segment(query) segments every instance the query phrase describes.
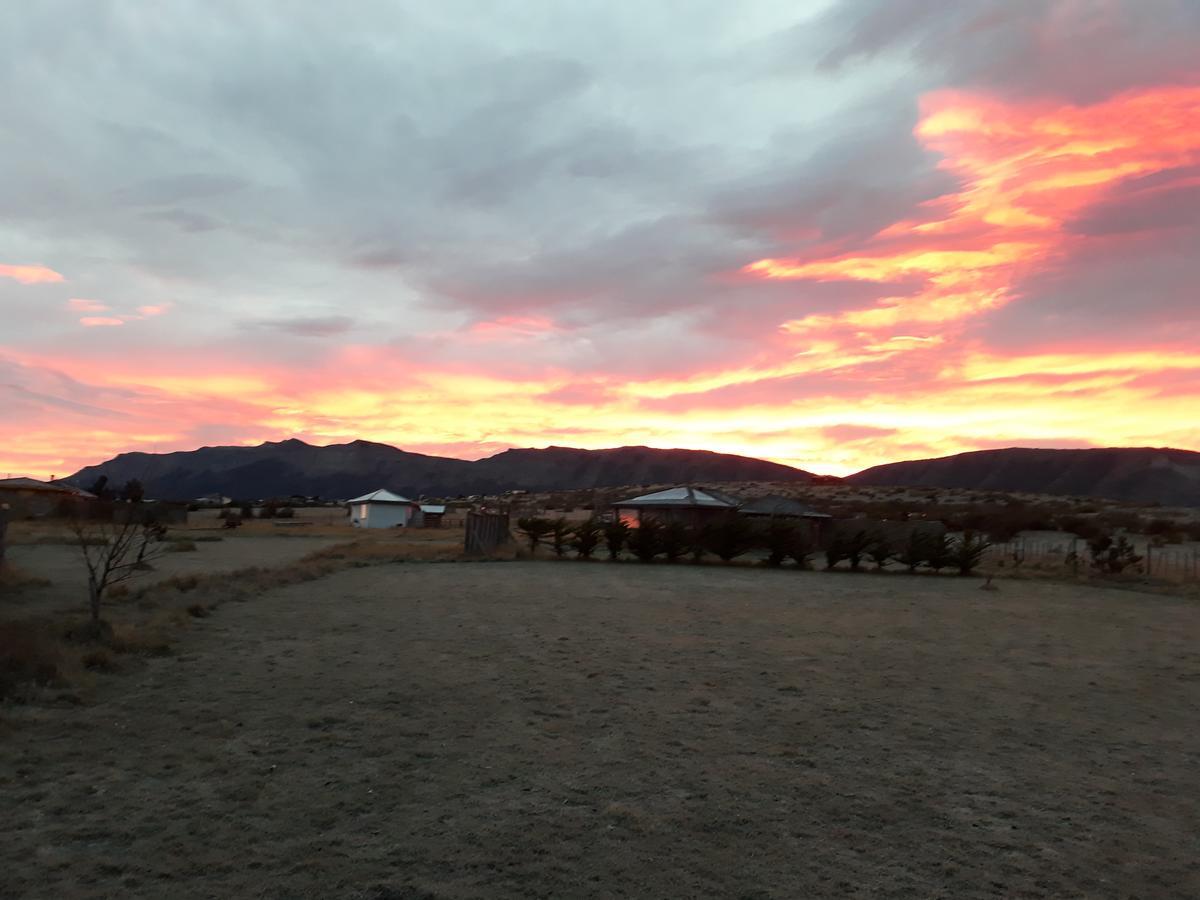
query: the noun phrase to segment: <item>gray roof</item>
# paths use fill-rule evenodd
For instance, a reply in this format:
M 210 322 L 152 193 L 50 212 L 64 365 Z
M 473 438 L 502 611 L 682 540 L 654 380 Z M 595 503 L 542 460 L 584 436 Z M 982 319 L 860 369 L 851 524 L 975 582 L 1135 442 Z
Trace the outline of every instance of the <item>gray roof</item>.
M 385 489 L 380 489 L 365 495 L 346 501 L 347 504 L 374 503 L 402 504 L 417 505 L 413 500 L 394 493 Z
M 680 486 L 616 502 L 614 507 L 693 508 L 736 509 L 739 503 L 736 499 L 715 490 L 697 488 L 690 486 Z
M 796 500 L 778 495 L 770 495 L 747 502 L 740 507 L 740 512 L 751 515 L 779 516 L 801 518 L 832 518 L 828 514 L 822 513 Z
M 421 504 L 420 507 L 423 513 L 432 514 L 444 514 L 446 510 L 446 505 L 426 504 Z

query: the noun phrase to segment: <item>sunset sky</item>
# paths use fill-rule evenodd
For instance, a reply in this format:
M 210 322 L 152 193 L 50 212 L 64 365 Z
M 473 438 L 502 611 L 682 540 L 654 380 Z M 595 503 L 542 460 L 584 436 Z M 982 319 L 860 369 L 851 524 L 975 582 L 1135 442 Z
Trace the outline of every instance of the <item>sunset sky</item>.
M 845 474 L 876 463 L 993 447 L 1200 446 L 1200 4 L 1192 0 L 910 0 L 390 2 L 105 2 L 41 0 L 0 9 L 0 475 L 61 476 L 125 450 L 165 451 L 297 437 L 319 445 L 365 438 L 420 452 L 476 458 L 513 446 L 685 446 L 768 458 L 822 473 Z

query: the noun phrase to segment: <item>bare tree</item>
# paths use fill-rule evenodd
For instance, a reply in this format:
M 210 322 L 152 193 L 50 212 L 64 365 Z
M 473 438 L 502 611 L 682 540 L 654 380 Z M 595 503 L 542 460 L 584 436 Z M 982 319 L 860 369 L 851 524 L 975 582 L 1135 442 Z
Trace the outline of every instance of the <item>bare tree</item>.
M 75 539 L 88 572 L 89 606 L 93 630 L 98 628 L 101 621 L 101 606 L 107 591 L 112 587 L 133 577 L 137 571 L 149 568 L 149 563 L 164 552 L 165 526 L 144 515 L 134 506 L 112 510 L 113 518 L 108 520 L 91 519 L 78 515 L 71 519 L 69 527 Z

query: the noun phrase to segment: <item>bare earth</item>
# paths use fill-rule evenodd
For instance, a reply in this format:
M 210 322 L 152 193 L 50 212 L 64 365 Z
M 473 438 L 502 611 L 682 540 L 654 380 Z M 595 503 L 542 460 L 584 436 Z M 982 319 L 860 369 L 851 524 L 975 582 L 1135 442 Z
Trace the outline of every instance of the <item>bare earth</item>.
M 1193 898 L 1200 896 L 1200 606 L 1168 597 L 1015 581 L 985 594 L 974 579 L 849 576 L 707 567 L 525 562 L 393 565 L 347 572 L 224 607 L 189 630 L 172 657 L 154 660 L 135 674 L 105 678 L 93 706 L 9 708 L 0 737 L 0 892 L 9 897 L 332 898 L 632 897 Z

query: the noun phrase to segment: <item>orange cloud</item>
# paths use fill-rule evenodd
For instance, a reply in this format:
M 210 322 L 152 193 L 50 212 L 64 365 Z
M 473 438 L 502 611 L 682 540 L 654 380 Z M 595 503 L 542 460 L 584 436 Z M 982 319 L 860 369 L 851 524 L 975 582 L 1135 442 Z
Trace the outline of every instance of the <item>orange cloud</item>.
M 924 98 L 915 136 L 944 158 L 939 166 L 961 180 L 961 191 L 925 204 L 926 219 L 896 223 L 878 234 L 869 251 L 827 259 L 762 259 L 744 266 L 744 275 L 763 279 L 888 282 L 919 277 L 923 285 L 915 295 L 885 298 L 874 306 L 833 316 L 811 316 L 785 323 L 784 330 L 797 335 L 817 334 L 844 325 L 855 334 L 891 328 L 905 322 L 951 324 L 1008 303 L 1019 280 L 1035 268 L 1053 262 L 1081 238 L 1064 227 L 1071 219 L 1127 178 L 1200 164 L 1200 86 L 1136 90 L 1090 106 L 1039 103 L 1020 105 L 973 93 L 941 92 Z
M 65 281 L 64 276 L 57 272 L 47 267 L 39 265 L 18 265 L 0 264 L 0 276 L 13 279 L 23 284 L 55 283 Z
M 88 316 L 79 318 L 79 322 L 86 327 L 105 327 L 120 326 L 124 324 L 124 319 L 117 317 Z

